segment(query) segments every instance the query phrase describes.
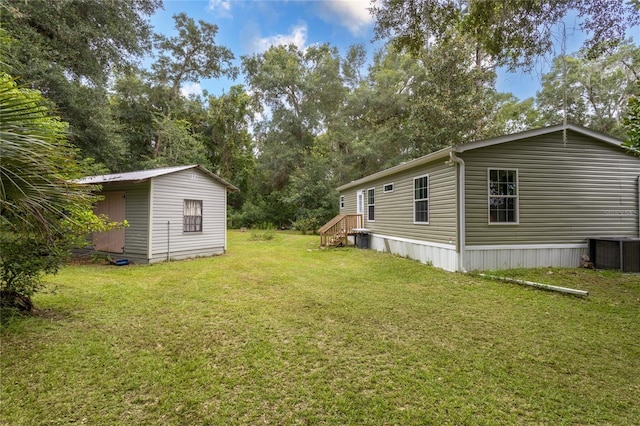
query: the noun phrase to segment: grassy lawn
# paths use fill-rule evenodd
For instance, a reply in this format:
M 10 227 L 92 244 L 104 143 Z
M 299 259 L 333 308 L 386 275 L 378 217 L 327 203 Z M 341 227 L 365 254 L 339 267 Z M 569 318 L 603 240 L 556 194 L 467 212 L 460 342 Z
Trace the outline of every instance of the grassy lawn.
M 366 250 L 351 249 L 318 250 L 319 237 L 280 234 L 272 241 L 251 241 L 249 233 L 229 232 L 229 251 L 224 256 L 148 266 L 75 265 L 48 279 L 53 291 L 35 297 L 38 313 L 25 317 L 4 317 L 1 325 L 1 387 L 0 425 L 100 425 L 355 424 L 359 425 L 458 424 L 639 424 L 640 415 L 640 276 L 581 270 L 510 271 L 510 275 L 543 283 L 590 290 L 589 298 L 574 297 L 466 275 L 443 272 L 409 260 Z

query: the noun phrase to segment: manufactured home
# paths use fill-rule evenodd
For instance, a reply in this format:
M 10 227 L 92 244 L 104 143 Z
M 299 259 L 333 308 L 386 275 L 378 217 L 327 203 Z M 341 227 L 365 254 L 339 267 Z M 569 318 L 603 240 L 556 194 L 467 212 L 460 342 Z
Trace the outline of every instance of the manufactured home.
M 98 252 L 110 254 L 117 259 L 125 258 L 136 263 L 153 263 L 167 260 L 221 254 L 227 250 L 226 217 L 227 193 L 237 191 L 236 187 L 197 164 L 125 173 L 91 176 L 80 179 L 79 183 L 100 185 L 102 189 L 99 193 L 103 198 L 96 206 L 96 213 L 107 215 L 113 222 L 127 220 L 129 227 L 93 235 L 93 248 Z
M 591 238 L 640 239 L 640 158 L 622 147 L 619 139 L 580 126 L 569 124 L 542 128 L 453 146 L 340 186 L 340 214 L 321 229 L 322 243 L 366 237 L 369 248 L 412 258 L 449 271 L 493 270 L 525 267 L 577 267 L 589 252 L 588 243 Z

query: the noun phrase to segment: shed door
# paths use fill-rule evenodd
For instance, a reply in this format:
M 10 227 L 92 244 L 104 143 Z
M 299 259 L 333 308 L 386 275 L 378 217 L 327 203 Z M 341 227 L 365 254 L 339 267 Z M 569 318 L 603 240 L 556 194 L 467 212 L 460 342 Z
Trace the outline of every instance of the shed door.
M 125 220 L 125 213 L 126 209 L 124 192 L 108 192 L 102 194 L 105 198 L 98 202 L 95 209 L 96 215 L 104 214 L 112 221 L 121 222 Z M 124 253 L 125 239 L 125 229 L 118 229 L 107 232 L 94 233 L 93 238 L 93 242 L 95 250 L 113 253 Z

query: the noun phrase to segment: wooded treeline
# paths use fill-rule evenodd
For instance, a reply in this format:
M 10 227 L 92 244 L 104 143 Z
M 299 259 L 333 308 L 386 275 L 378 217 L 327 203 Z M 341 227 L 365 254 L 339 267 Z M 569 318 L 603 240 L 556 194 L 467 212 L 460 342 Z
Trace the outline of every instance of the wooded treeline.
M 177 36 L 156 35 L 147 20 L 161 4 L 159 0 L 3 2 L 1 17 L 2 58 L 0 71 L 14 77 L 20 86 L 39 90 L 69 126 L 68 141 L 79 150 L 87 174 L 127 171 L 173 165 L 200 164 L 242 189 L 230 197 L 230 225 L 236 227 L 265 223 L 308 230 L 315 229 L 338 212 L 335 186 L 456 143 L 558 123 L 567 120 L 624 138 L 623 122 L 630 97 L 639 93 L 640 49 L 630 40 L 587 45 L 582 51 L 555 58 L 535 98 L 522 100 L 496 90 L 496 65 L 518 65 L 518 59 L 542 53 L 532 40 L 516 39 L 510 50 L 496 45 L 495 34 L 469 31 L 469 25 L 501 10 L 504 2 L 467 2 L 477 9 L 440 9 L 448 24 L 437 28 L 421 21 L 422 38 L 408 37 L 394 20 L 394 1 L 382 2 L 377 10 L 379 35 L 391 37 L 380 51 L 372 52 L 364 45 L 351 46 L 345 53 L 328 44 L 314 45 L 302 50 L 294 46 L 274 46 L 262 53 L 243 57 L 236 69 L 234 52 L 216 42 L 217 25 L 180 14 L 174 17 Z M 242 75 L 245 82 L 220 95 L 182 96 L 180 88 L 201 79 Z M 553 2 L 562 14 L 572 2 Z M 422 0 L 422 6 L 448 4 L 434 0 Z M 152 58 L 149 68 L 139 66 L 143 57 Z M 401 12 L 421 17 L 418 9 Z M 478 4 L 495 9 L 478 9 Z

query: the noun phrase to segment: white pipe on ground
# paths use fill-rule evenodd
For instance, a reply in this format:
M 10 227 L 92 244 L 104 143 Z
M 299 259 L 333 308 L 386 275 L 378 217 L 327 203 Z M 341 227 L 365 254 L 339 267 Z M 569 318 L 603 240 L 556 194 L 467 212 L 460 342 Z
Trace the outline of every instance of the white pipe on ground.
M 547 290 L 560 292 L 570 294 L 581 296 L 588 296 L 589 292 L 587 291 L 568 288 L 550 285 L 528 281 L 511 278 L 488 275 L 482 273 L 478 275 L 485 278 L 486 278 L 525 285 Z

